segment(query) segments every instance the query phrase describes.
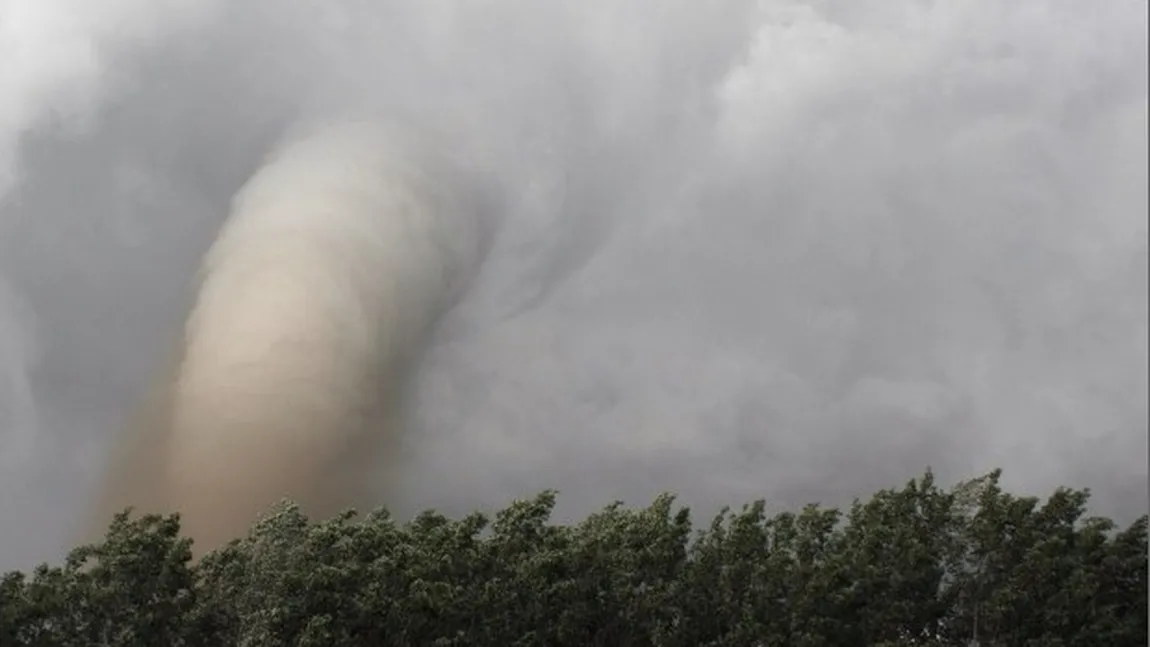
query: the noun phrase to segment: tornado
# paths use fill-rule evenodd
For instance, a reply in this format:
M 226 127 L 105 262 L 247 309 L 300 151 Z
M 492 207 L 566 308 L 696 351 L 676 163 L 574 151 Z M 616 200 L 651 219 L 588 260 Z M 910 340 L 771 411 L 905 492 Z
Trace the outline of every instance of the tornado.
M 156 385 L 111 463 L 94 507 L 101 534 L 114 513 L 132 506 L 136 513 L 178 513 L 198 555 L 244 535 L 261 514 L 285 497 L 298 503 L 313 517 L 329 516 L 345 508 L 379 504 L 368 478 L 394 469 L 394 453 L 403 428 L 402 391 L 439 319 L 455 304 L 478 269 L 486 245 L 475 184 L 457 161 L 424 138 L 372 120 L 353 120 L 296 129 L 234 196 L 230 213 L 205 256 L 197 278 L 196 296 L 170 370 Z

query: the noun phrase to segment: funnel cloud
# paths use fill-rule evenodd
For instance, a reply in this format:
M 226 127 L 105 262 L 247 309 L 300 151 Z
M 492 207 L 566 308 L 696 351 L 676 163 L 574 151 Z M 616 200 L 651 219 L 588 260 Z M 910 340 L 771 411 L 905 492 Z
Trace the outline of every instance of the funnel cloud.
M 196 302 L 188 320 L 181 359 L 171 384 L 160 384 L 158 399 L 119 452 L 122 457 L 107 475 L 107 492 L 97 506 L 96 530 L 106 525 L 109 515 L 132 505 L 140 512 L 180 511 L 185 529 L 201 552 L 243 535 L 263 510 L 287 496 L 324 518 L 352 505 L 371 505 L 355 457 L 369 446 L 390 447 L 403 423 L 398 398 L 406 366 L 416 359 L 428 332 L 477 268 L 481 249 L 476 196 L 461 195 L 466 185 L 400 132 L 362 121 L 323 126 L 286 144 L 250 179 L 234 200 L 231 214 L 205 258 Z M 371 465 L 375 472 L 386 471 L 386 459 Z
M 451 514 L 500 505 L 550 486 L 560 490 L 558 516 L 581 516 L 616 498 L 637 504 L 673 490 L 707 516 L 721 505 L 765 497 L 774 506 L 845 502 L 932 468 L 945 481 L 1004 467 L 1007 487 L 1041 494 L 1060 483 L 1094 490 L 1095 511 L 1123 518 L 1146 512 L 1147 312 L 1147 4 L 1125 1 L 733 0 L 716 7 L 686 0 L 9 0 L 0 7 L 0 569 L 58 558 L 108 505 L 155 495 L 143 505 L 185 501 L 190 524 L 199 486 L 170 458 L 218 455 L 212 443 L 226 428 L 203 421 L 235 407 L 187 407 L 174 403 L 209 397 L 227 353 L 257 353 L 275 336 L 252 333 L 261 343 L 242 344 L 215 326 L 243 328 L 220 313 L 285 313 L 267 321 L 275 331 L 329 332 L 347 325 L 326 360 L 298 371 L 316 382 L 310 397 L 251 407 L 295 425 L 327 392 L 345 403 L 326 412 L 359 412 L 368 400 L 402 418 L 370 415 L 382 428 L 403 433 L 346 433 L 346 445 L 306 452 L 288 488 L 322 514 L 343 502 L 404 513 L 432 506 Z M 407 237 L 400 254 L 371 253 L 371 235 L 334 243 L 343 252 L 268 276 L 269 287 L 239 297 L 241 283 L 201 273 L 204 259 L 288 257 L 244 213 L 308 213 L 302 194 L 340 185 L 362 197 L 314 227 L 384 236 L 390 187 L 408 186 L 448 232 L 434 251 Z M 265 171 L 286 160 L 308 170 L 279 185 Z M 176 452 L 170 433 L 204 423 L 213 433 L 182 435 Z M 257 504 L 237 501 L 227 533 Z M 357 401 L 356 379 L 381 387 Z

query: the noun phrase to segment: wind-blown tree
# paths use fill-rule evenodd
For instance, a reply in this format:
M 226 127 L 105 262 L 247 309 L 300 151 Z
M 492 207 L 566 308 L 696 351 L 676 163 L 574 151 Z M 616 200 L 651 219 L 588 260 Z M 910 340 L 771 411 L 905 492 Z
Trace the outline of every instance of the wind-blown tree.
M 276 507 L 243 538 L 192 563 L 188 540 L 179 535 L 178 516 L 116 517 L 102 543 L 75 549 L 62 566 L 43 565 L 29 574 L 11 573 L 0 579 L 0 645 L 397 645 L 700 646 L 965 645 L 977 637 L 980 645 L 1146 645 L 1147 628 L 1147 517 L 1119 530 L 1111 520 L 1086 517 L 1089 492 L 1060 488 L 1045 500 L 1013 496 L 1000 489 L 998 471 L 951 489 L 939 488 L 930 472 L 898 489 L 884 490 L 844 511 L 817 506 L 769 515 L 764 501 L 721 512 L 702 530 L 694 530 L 689 512 L 666 494 L 641 510 L 614 504 L 574 525 L 551 523 L 556 492 L 516 502 L 490 518 L 477 513 L 457 520 L 429 511 L 403 524 L 382 510 L 358 519 L 351 513 L 316 524 L 289 502 Z

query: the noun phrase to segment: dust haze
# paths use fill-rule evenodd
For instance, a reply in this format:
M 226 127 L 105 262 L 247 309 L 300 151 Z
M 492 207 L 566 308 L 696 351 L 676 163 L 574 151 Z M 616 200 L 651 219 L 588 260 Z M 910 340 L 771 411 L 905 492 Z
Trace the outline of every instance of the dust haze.
M 1059 1 L 942 3 L 911 0 L 673 2 L 405 2 L 10 0 L 0 10 L 0 520 L 0 568 L 57 558 L 74 539 L 105 466 L 172 358 L 194 296 L 195 270 L 229 212 L 232 198 L 295 124 L 339 114 L 377 114 L 452 142 L 452 152 L 489 176 L 499 213 L 486 257 L 409 371 L 396 510 L 489 508 L 549 486 L 561 489 L 560 515 L 579 515 L 619 497 L 638 504 L 671 489 L 702 513 L 762 496 L 776 504 L 837 503 L 912 476 L 929 464 L 948 480 L 1003 466 L 1010 486 L 1037 493 L 1058 484 L 1092 487 L 1099 512 L 1127 516 L 1145 511 L 1147 436 L 1147 20 L 1145 3 L 1123 0 L 1088 6 Z

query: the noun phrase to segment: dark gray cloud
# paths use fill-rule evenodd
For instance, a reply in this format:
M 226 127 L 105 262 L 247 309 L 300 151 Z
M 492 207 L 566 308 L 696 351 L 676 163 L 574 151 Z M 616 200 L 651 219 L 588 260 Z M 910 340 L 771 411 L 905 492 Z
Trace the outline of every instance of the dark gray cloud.
M 235 191 L 285 126 L 310 116 L 369 110 L 448 134 L 503 187 L 506 209 L 488 264 L 428 355 L 414 382 L 407 509 L 432 505 L 455 512 L 558 486 L 564 514 L 581 514 L 616 497 L 641 503 L 665 489 L 705 508 L 764 496 L 784 506 L 815 499 L 832 502 L 907 478 L 929 464 L 951 479 L 1003 466 L 1012 485 L 1037 492 L 1063 482 L 1095 489 L 1101 511 L 1128 515 L 1146 508 L 1147 368 L 1147 33 L 1145 3 L 841 1 L 696 3 L 495 1 L 473 5 L 367 0 L 197 3 L 126 0 L 18 0 L 0 23 L 0 59 L 0 160 L 6 170 L 0 207 L 0 514 L 0 568 L 55 557 L 66 544 L 103 456 L 177 333 L 194 267 Z

